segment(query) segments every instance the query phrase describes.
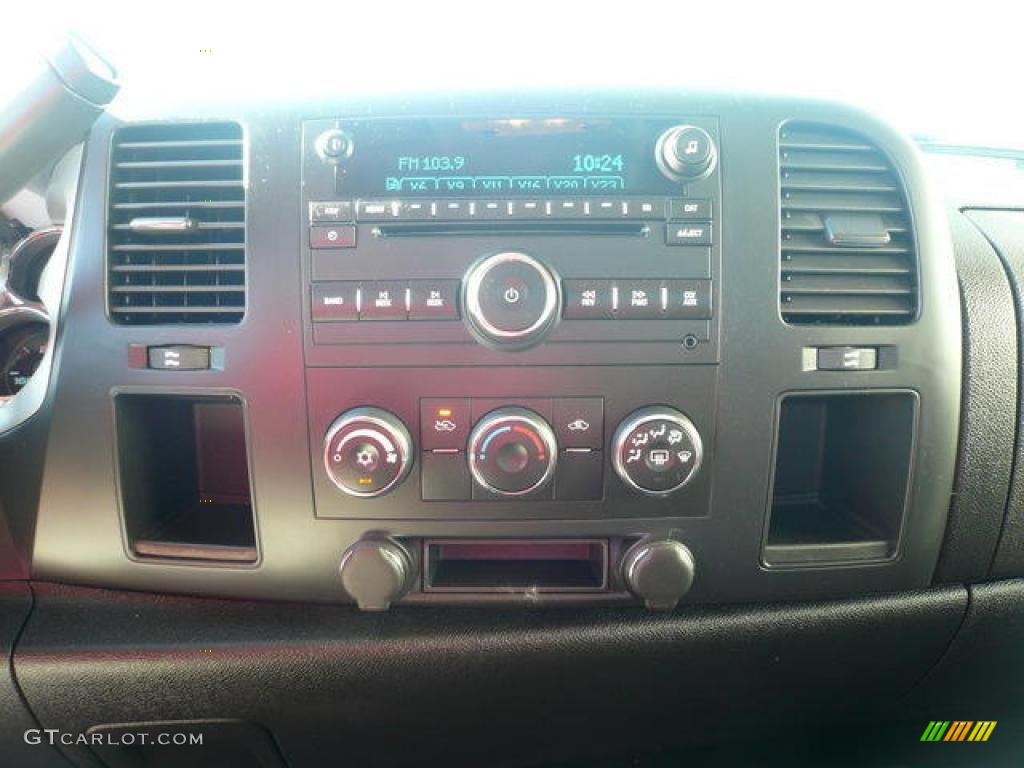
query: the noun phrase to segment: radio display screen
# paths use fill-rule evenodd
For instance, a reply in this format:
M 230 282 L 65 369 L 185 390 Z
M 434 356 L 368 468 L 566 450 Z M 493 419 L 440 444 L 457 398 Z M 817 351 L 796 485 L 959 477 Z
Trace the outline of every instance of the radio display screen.
M 676 187 L 658 171 L 654 149 L 660 133 L 678 121 L 662 120 L 566 118 L 440 119 L 375 119 L 344 121 L 340 125 L 353 139 L 353 153 L 338 168 L 338 192 L 353 196 L 530 196 L 640 194 L 671 194 Z

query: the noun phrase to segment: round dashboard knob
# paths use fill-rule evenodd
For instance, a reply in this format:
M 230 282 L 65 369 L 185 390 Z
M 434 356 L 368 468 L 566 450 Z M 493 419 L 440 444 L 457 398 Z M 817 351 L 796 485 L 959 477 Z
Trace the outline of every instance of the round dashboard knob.
M 540 489 L 548 483 L 553 475 L 557 459 L 557 444 L 553 430 L 543 418 L 529 409 L 507 406 L 488 413 L 476 424 L 469 437 L 468 452 L 470 471 L 476 482 L 486 490 L 501 496 L 521 496 Z
M 342 585 L 361 610 L 370 611 L 386 610 L 410 589 L 415 577 L 414 561 L 405 548 L 395 541 L 387 537 L 378 539 L 363 539 L 350 546 L 343 555 L 340 565 Z
M 540 341 L 558 317 L 561 299 L 558 281 L 548 268 L 529 255 L 518 252 L 503 252 L 486 257 L 471 268 L 464 281 L 464 305 L 471 330 L 485 343 L 507 348 L 522 349 Z
M 352 156 L 354 144 L 349 134 L 339 128 L 331 128 L 318 135 L 315 141 L 316 152 L 323 162 L 333 165 L 337 164 Z
M 412 440 L 404 424 L 394 415 L 381 409 L 366 407 L 351 410 L 341 415 L 330 427 L 325 438 L 324 462 L 327 473 L 338 488 L 350 495 L 360 497 L 376 497 L 388 492 L 402 481 L 410 469 L 412 458 Z
M 627 551 L 622 560 L 622 578 L 631 592 L 644 601 L 645 606 L 652 610 L 671 610 L 689 590 L 693 583 L 695 572 L 695 562 L 689 549 L 681 543 L 672 539 L 658 540 L 646 539 L 638 542 Z
M 671 128 L 664 132 L 659 139 L 656 146 L 656 158 L 658 166 L 664 175 L 675 181 L 693 180 L 708 174 L 713 168 L 717 159 L 717 153 L 712 137 L 703 129 L 689 124 Z
M 702 459 L 702 442 L 697 429 L 685 414 L 667 407 L 650 407 L 636 411 L 621 422 L 613 437 L 613 465 L 620 478 L 630 487 L 644 494 L 655 496 L 665 496 L 678 490 L 688 483 L 698 470 Z

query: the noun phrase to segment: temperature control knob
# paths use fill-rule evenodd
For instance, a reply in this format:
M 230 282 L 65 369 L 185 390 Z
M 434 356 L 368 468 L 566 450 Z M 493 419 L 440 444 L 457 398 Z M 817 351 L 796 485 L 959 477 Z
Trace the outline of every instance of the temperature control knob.
M 636 410 L 619 425 L 613 438 L 613 464 L 620 478 L 633 489 L 652 496 L 665 496 L 681 488 L 689 482 L 699 468 L 702 457 L 702 445 L 699 433 L 687 416 L 671 408 L 657 406 Z
M 476 482 L 486 490 L 501 496 L 520 496 L 540 489 L 549 482 L 553 474 L 557 458 L 557 444 L 553 430 L 543 418 L 528 409 L 516 407 L 506 407 L 489 412 L 477 423 L 470 435 L 468 452 L 470 471 Z
M 373 497 L 382 495 L 398 485 L 408 473 L 412 458 L 412 440 L 404 424 L 394 415 L 381 409 L 365 407 L 351 410 L 341 415 L 330 427 L 325 439 L 324 464 L 330 479 L 345 493 L 359 497 Z
M 518 252 L 505 252 L 489 256 L 472 267 L 464 280 L 464 305 L 471 330 L 484 343 L 511 349 L 522 349 L 540 341 L 558 317 L 561 302 L 559 283 L 548 268 L 529 255 Z
M 708 174 L 713 168 L 717 159 L 717 153 L 712 138 L 704 129 L 688 124 L 671 128 L 661 135 L 656 146 L 656 160 L 659 168 L 665 176 L 674 181 L 684 181 L 693 180 Z

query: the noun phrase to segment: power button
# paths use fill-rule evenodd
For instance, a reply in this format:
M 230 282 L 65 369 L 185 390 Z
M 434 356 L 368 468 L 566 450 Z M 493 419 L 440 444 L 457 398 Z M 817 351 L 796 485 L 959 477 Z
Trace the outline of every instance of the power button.
M 488 257 L 473 268 L 466 279 L 465 308 L 472 327 L 485 341 L 503 345 L 527 346 L 542 337 L 558 315 L 559 293 L 558 283 L 548 269 L 527 254 L 509 251 Z

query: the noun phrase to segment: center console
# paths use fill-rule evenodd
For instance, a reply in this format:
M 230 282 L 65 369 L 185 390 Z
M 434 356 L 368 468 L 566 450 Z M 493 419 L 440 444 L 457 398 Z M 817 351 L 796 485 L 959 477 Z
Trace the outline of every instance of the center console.
M 509 545 L 543 562 L 550 521 L 666 519 L 709 515 L 710 468 L 713 464 L 719 325 L 717 290 L 721 257 L 716 221 L 722 210 L 716 119 L 680 114 L 664 118 L 388 119 L 306 121 L 303 126 L 303 211 L 306 215 L 308 402 L 311 434 L 324 436 L 313 450 L 316 513 L 319 517 L 370 520 L 531 520 L 535 542 Z M 499 569 L 492 584 L 481 584 L 464 563 L 476 589 L 529 588 L 536 576 L 522 570 L 518 585 Z M 615 542 L 622 551 L 646 532 L 640 525 L 638 535 Z M 486 548 L 500 554 L 502 542 L 491 539 Z M 601 578 L 600 588 L 623 587 Z

